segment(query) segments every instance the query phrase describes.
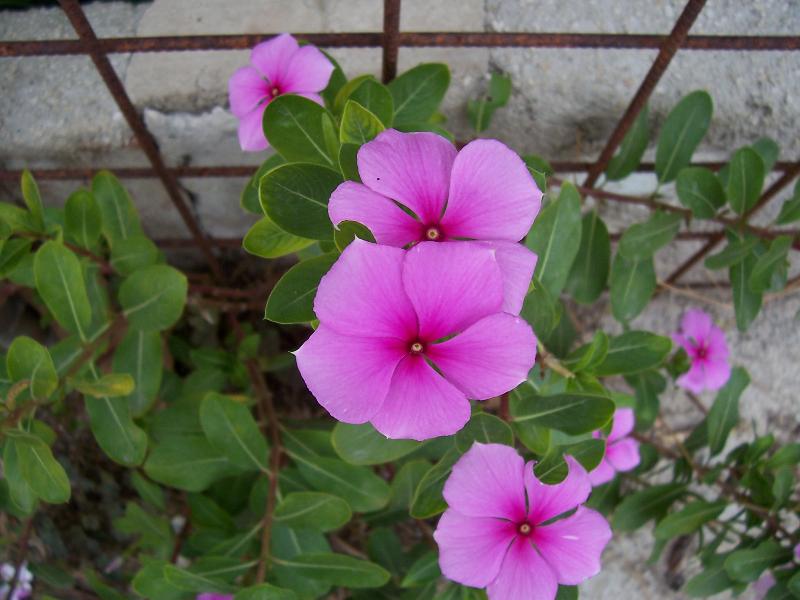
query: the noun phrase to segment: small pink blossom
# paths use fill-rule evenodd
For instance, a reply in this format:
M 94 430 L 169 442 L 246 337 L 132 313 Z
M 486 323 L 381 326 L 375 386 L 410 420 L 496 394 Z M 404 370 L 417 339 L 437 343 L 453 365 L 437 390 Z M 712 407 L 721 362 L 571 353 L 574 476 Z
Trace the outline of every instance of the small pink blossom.
M 589 473 L 589 478 L 593 486 L 598 486 L 612 480 L 617 472 L 624 472 L 635 468 L 640 462 L 639 443 L 629 436 L 634 427 L 635 419 L 633 410 L 629 408 L 620 408 L 615 411 L 611 430 L 606 440 L 606 447 L 604 456 L 599 465 Z M 594 438 L 601 438 L 600 432 L 594 432 Z
M 600 572 L 600 556 L 611 536 L 610 526 L 598 512 L 581 506 L 590 495 L 591 487 L 586 471 L 573 457 L 565 456 L 570 471 L 564 481 L 554 485 L 543 484 L 535 476 L 532 461 L 525 464 L 522 458 L 513 448 L 504 445 L 475 443 L 456 463 L 444 487 L 443 495 L 449 506 L 439 521 L 434 537 L 440 549 L 439 561 L 442 572 L 447 578 L 467 586 L 486 588 L 490 600 L 551 600 L 556 597 L 558 585 L 576 585 Z M 563 518 L 553 519 L 574 510 L 572 514 Z
M 327 86 L 334 67 L 321 51 L 311 45 L 300 46 L 290 34 L 281 34 L 254 47 L 251 53 L 250 66 L 239 68 L 229 80 L 229 99 L 232 112 L 239 120 L 238 135 L 241 148 L 246 151 L 259 151 L 268 148 L 268 143 L 262 130 L 262 118 L 267 104 L 277 96 L 290 93 L 300 95 L 322 104 L 322 99 L 318 94 Z
M 526 321 L 502 311 L 503 286 L 494 250 L 467 244 L 420 243 L 409 250 L 373 244 L 356 239 L 348 246 L 319 285 L 313 308 L 321 324 L 296 353 L 298 369 L 315 398 L 334 418 L 347 423 L 369 423 L 389 438 L 410 438 L 419 440 L 456 433 L 471 416 L 468 398 L 482 400 L 503 394 L 524 381 L 535 360 L 536 338 Z
M 766 572 L 753 584 L 752 589 L 754 596 L 756 600 L 763 600 L 766 596 L 771 588 L 775 585 L 776 581 L 771 572 Z
M 710 316 L 699 309 L 691 309 L 684 314 L 681 324 L 681 330 L 671 335 L 674 341 L 685 349 L 691 363 L 690 370 L 677 379 L 677 384 L 682 387 L 696 394 L 706 390 L 716 390 L 720 388 L 728 381 L 731 371 L 731 367 L 728 361 L 729 352 L 723 331 L 715 326 Z
M 445 138 L 430 132 L 402 133 L 389 128 L 361 147 L 357 156 L 358 170 L 363 183 L 346 181 L 333 192 L 329 202 L 329 214 L 335 226 L 346 220 L 359 222 L 368 227 L 379 244 L 401 247 L 422 241 L 473 240 L 496 250 L 497 261 L 504 275 L 505 299 L 504 310 L 516 314 L 520 312 L 536 263 L 536 255 L 518 242 L 527 234 L 540 208 L 542 195 L 525 164 L 517 154 L 497 140 L 480 139 L 470 142 L 460 152 Z

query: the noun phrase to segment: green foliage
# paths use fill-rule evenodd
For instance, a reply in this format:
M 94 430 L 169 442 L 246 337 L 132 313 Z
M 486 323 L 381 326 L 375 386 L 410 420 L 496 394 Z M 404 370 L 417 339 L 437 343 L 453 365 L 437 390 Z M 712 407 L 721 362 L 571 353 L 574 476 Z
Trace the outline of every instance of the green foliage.
M 673 109 L 666 118 L 659 134 L 656 152 L 656 172 L 660 183 L 666 183 L 674 180 L 680 171 L 690 163 L 693 154 L 709 127 L 713 110 L 713 102 L 707 92 L 701 91 L 695 91 L 684 97 Z
M 494 113 L 497 109 L 501 108 L 507 104 L 511 94 L 512 84 L 510 77 L 497 73 L 492 73 L 487 93 L 478 100 L 469 100 L 467 103 L 467 114 L 470 124 L 477 133 L 481 133 L 488 128 Z
M 707 219 L 714 217 L 719 209 L 726 203 L 725 191 L 717 176 L 707 168 L 701 167 L 685 167 L 678 172 L 676 183 L 676 191 L 678 198 L 682 204 L 691 210 L 696 218 Z
M 393 122 L 396 126 L 423 123 L 429 120 L 436 112 L 449 86 L 450 80 L 450 74 L 449 69 L 446 65 L 437 63 L 419 65 L 403 73 L 391 81 L 388 86 L 393 100 L 394 110 L 394 117 Z
M 119 291 L 119 301 L 126 319 L 132 329 L 147 331 L 160 331 L 169 328 L 175 324 L 182 314 L 186 302 L 188 283 L 185 275 L 173 268 L 165 265 L 153 265 L 138 270 L 123 281 Z
M 614 181 L 623 179 L 636 170 L 640 163 L 649 141 L 648 110 L 646 104 L 636 118 L 631 128 L 625 136 L 618 150 L 610 161 L 606 171 L 606 176 L 608 180 Z
M 211 445 L 238 467 L 244 469 L 256 469 L 264 472 L 268 472 L 268 446 L 248 408 L 242 403 L 217 393 L 211 392 L 202 401 L 200 408 L 200 419 L 203 431 Z
M 363 106 L 352 99 L 347 101 L 342 117 L 339 138 L 342 144 L 348 143 L 360 146 L 376 137 L 379 133 L 385 129 L 384 125 L 378 117 Z
M 265 318 L 275 322 L 284 324 L 310 322 L 316 318 L 313 309 L 313 302 L 320 280 L 339 256 L 335 254 L 328 254 L 300 262 L 286 272 L 273 289 L 267 301 L 265 312 Z
M 599 298 L 606 286 L 608 278 L 611 250 L 609 234 L 605 224 L 595 211 L 591 211 L 583 217 L 579 249 L 571 268 L 565 288 L 578 303 L 591 304 Z
M 731 207 L 736 213 L 741 215 L 753 208 L 758 200 L 764 183 L 765 175 L 764 162 L 755 150 L 748 148 L 742 148 L 735 152 L 730 162 L 728 182 L 726 192 Z
M 336 145 L 336 136 L 331 115 L 317 103 L 304 97 L 291 94 L 284 94 L 271 101 L 264 112 L 264 133 L 271 146 L 286 160 L 291 162 L 312 163 L 331 168 L 335 167 L 338 154 L 338 145 L 331 147 L 331 135 Z
M 629 260 L 636 261 L 650 258 L 657 250 L 671 242 L 677 233 L 682 217 L 677 213 L 655 212 L 646 222 L 633 225 L 626 230 L 619 243 L 619 253 Z

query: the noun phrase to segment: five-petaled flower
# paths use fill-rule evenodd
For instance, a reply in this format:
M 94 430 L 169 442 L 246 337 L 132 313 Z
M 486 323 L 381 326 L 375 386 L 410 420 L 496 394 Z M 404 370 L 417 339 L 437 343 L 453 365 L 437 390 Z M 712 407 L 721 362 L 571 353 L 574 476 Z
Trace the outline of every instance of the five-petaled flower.
M 298 368 L 312 394 L 333 417 L 348 424 L 370 422 L 387 437 L 423 439 L 456 433 L 470 417 L 469 398 L 483 400 L 505 393 L 524 381 L 535 360 L 536 339 L 529 325 L 519 317 L 502 311 L 503 285 L 494 250 L 469 244 L 420 243 L 409 250 L 373 244 L 355 239 L 320 282 L 313 307 L 321 325 L 296 353 Z
M 635 418 L 633 410 L 629 408 L 621 408 L 616 410 L 613 418 L 611 430 L 606 439 L 606 447 L 604 456 L 599 465 L 588 474 L 593 486 L 601 485 L 613 479 L 615 473 L 628 471 L 636 467 L 640 462 L 639 443 L 629 436 L 634 428 Z M 594 432 L 594 438 L 601 438 L 600 432 Z
M 259 151 L 268 148 L 268 143 L 262 130 L 262 118 L 267 104 L 277 96 L 289 93 L 300 95 L 322 104 L 322 98 L 318 95 L 327 85 L 334 69 L 333 65 L 320 50 L 311 45 L 300 46 L 290 34 L 281 34 L 254 47 L 250 59 L 251 65 L 237 70 L 229 81 L 229 99 L 232 113 L 239 119 L 238 135 L 241 148 L 246 151 Z
M 540 208 L 542 195 L 525 164 L 517 154 L 497 140 L 480 139 L 470 142 L 459 153 L 448 140 L 432 132 L 404 133 L 389 129 L 361 147 L 356 158 L 362 183 L 346 181 L 335 190 L 329 201 L 329 214 L 335 226 L 345 221 L 356 221 L 368 227 L 379 244 L 403 247 L 421 241 L 480 240 L 479 244 L 495 249 L 497 261 L 504 276 L 505 296 L 504 311 L 519 314 L 536 264 L 536 255 L 518 242 L 527 234 Z
M 443 493 L 449 507 L 442 516 L 434 534 L 440 550 L 440 568 L 446 577 L 467 586 L 486 587 L 490 600 L 551 600 L 556 597 L 558 584 L 577 585 L 600 571 L 600 556 L 611 535 L 610 526 L 600 514 L 582 506 L 592 489 L 587 473 L 572 457 L 565 456 L 570 471 L 562 483 L 551 485 L 542 484 L 535 476 L 532 461 L 526 464 L 514 449 L 504 445 L 475 443 L 454 466 Z M 556 518 L 573 511 L 568 517 Z
M 730 379 L 731 367 L 728 361 L 729 351 L 726 342 L 724 332 L 715 325 L 709 315 L 698 309 L 691 309 L 684 314 L 681 324 L 681 330 L 673 334 L 673 340 L 684 348 L 690 360 L 691 366 L 688 372 L 679 377 L 677 381 L 678 385 L 694 393 L 699 393 L 705 390 L 718 390 Z

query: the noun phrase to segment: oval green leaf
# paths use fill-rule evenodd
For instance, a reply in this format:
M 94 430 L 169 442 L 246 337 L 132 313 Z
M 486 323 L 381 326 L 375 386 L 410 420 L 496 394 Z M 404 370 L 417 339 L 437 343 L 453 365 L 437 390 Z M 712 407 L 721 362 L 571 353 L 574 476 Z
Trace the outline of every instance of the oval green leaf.
M 91 320 L 91 310 L 82 269 L 79 261 L 75 254 L 60 243 L 53 241 L 48 241 L 39 248 L 34 258 L 34 273 L 37 290 L 59 324 L 72 333 L 77 333 L 83 340 Z
M 226 456 L 234 464 L 243 469 L 268 472 L 269 468 L 268 462 L 269 450 L 266 440 L 247 406 L 221 394 L 210 392 L 202 401 L 200 408 L 200 419 L 203 430 L 208 440 L 216 450 Z
M 342 459 L 351 464 L 358 465 L 374 465 L 394 461 L 412 452 L 419 447 L 420 443 L 413 440 L 391 440 L 376 430 L 371 424 L 367 423 L 357 425 L 338 422 L 333 430 L 331 441 L 336 452 Z
M 286 324 L 310 322 L 316 318 L 313 309 L 313 303 L 320 280 L 329 270 L 338 257 L 335 252 L 303 261 L 294 266 L 285 273 L 274 287 L 267 301 L 265 312 L 265 318 L 277 323 Z
M 347 523 L 352 515 L 349 505 L 339 497 L 330 494 L 318 492 L 293 492 L 284 497 L 275 509 L 274 519 L 287 527 L 309 529 L 325 532 L 335 530 Z
M 659 182 L 664 183 L 671 181 L 675 178 L 680 170 L 689 165 L 693 154 L 707 131 L 710 124 L 713 111 L 713 103 L 709 94 L 704 91 L 695 91 L 684 97 L 673 109 L 666 118 L 658 138 L 655 167 Z
M 176 323 L 182 314 L 187 297 L 188 283 L 185 275 L 173 268 L 165 265 L 153 265 L 138 270 L 122 282 L 119 292 L 119 301 L 125 316 L 131 328 L 146 331 L 158 331 L 167 329 Z

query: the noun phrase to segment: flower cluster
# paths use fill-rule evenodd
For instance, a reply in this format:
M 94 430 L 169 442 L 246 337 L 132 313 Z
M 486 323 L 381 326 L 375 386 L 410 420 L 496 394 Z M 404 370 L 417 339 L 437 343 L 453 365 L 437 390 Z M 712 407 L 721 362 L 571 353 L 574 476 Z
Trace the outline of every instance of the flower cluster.
M 32 597 L 32 589 L 33 575 L 25 562 L 20 565 L 13 592 L 9 595 L 11 583 L 15 579 L 16 567 L 10 563 L 5 563 L 0 566 L 0 597 L 10 600 L 23 600 Z

